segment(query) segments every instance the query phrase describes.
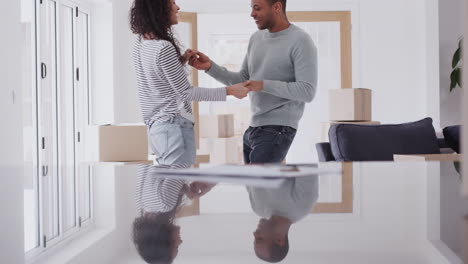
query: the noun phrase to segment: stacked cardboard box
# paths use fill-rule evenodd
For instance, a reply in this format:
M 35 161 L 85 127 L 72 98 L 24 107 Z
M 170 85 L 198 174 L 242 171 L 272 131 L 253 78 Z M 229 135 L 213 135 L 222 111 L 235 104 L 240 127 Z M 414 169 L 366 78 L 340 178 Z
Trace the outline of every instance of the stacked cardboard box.
M 210 164 L 242 164 L 242 136 L 235 136 L 234 129 L 234 117 L 231 113 L 227 115 L 222 115 L 200 116 L 200 153 L 205 153 L 210 155 Z
M 234 115 L 201 115 L 199 119 L 200 138 L 226 138 L 234 136 Z
M 357 89 L 338 89 L 330 90 L 329 99 L 330 97 L 330 120 L 335 121 L 353 121 L 357 122 L 362 121 L 372 121 L 372 91 L 369 89 L 365 89 L 359 88 Z
M 250 104 L 244 103 L 225 103 L 221 103 L 213 104 L 213 110 L 216 115 L 221 115 L 230 114 L 234 116 L 234 135 L 239 136 L 243 135 L 250 125 L 251 119 L 251 115 Z
M 143 125 L 133 126 L 120 126 L 108 125 L 99 127 L 99 161 L 104 162 L 126 162 L 143 161 L 148 160 L 148 146 L 147 127 Z
M 372 91 L 369 89 L 358 88 L 354 89 L 334 89 L 329 92 L 330 122 L 322 123 L 321 132 L 321 140 L 327 142 L 328 140 L 328 132 L 331 125 L 342 123 L 348 123 L 362 125 L 377 125 L 381 123 L 377 121 L 372 121 Z

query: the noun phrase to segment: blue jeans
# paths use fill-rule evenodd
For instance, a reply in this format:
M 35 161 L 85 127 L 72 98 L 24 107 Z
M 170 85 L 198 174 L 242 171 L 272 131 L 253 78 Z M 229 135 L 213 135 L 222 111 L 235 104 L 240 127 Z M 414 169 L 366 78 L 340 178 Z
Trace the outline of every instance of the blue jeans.
M 194 129 L 194 123 L 180 116 L 176 116 L 171 121 L 158 123 L 154 123 L 149 129 L 149 143 L 156 158 L 156 162 L 161 165 L 172 165 L 176 164 L 181 165 L 193 165 L 196 160 L 196 145 Z
M 253 127 L 249 127 L 246 131 L 243 138 L 243 152 L 245 164 L 270 163 L 281 163 L 285 158 L 293 141 L 296 134 L 296 129 L 285 126 L 278 126 L 268 125 L 270 126 Z

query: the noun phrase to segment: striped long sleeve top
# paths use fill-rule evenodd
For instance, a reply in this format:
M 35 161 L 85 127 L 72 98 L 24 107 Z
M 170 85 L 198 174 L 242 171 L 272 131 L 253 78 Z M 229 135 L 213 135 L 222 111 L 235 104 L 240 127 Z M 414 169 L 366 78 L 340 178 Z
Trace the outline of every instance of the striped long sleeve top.
M 184 194 L 184 186 L 187 182 L 185 180 L 177 179 L 169 179 L 158 176 L 158 169 L 178 169 L 191 167 L 188 165 L 176 165 L 164 166 L 138 165 L 135 197 L 137 210 L 141 214 L 146 212 L 153 213 L 163 213 L 172 211 L 179 205 Z
M 137 38 L 134 47 L 133 54 L 138 90 L 140 106 L 145 124 L 150 126 L 155 122 L 163 122 L 171 120 L 174 116 L 181 115 L 188 119 L 193 121 L 191 101 L 226 101 L 226 88 L 224 87 L 215 89 L 194 87 L 190 85 L 187 74 L 179 60 L 179 57 L 174 46 L 169 41 L 163 40 L 145 40 L 141 36 Z

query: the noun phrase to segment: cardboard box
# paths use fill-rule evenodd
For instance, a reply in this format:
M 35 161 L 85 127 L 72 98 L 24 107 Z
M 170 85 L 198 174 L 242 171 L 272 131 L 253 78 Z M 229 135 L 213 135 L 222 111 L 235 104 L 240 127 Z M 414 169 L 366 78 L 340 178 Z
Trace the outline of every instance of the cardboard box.
M 330 112 L 330 120 L 335 121 L 372 121 L 372 91 L 368 89 L 360 89 L 338 89 L 330 90 L 329 98 Z
M 394 155 L 394 161 L 405 162 L 403 161 L 411 162 L 432 161 L 461 161 L 461 154 L 429 154 L 427 155 Z
M 231 113 L 227 115 L 201 115 L 199 121 L 200 134 L 200 138 L 226 138 L 234 136 L 234 117 Z
M 236 137 L 224 138 L 202 138 L 200 141 L 200 152 L 210 154 L 210 164 L 243 164 L 243 144 L 241 135 Z
M 251 116 L 250 103 L 246 103 L 239 100 L 243 103 L 232 103 L 228 102 L 216 103 L 212 103 L 212 108 L 215 114 L 230 114 L 234 115 L 234 132 L 235 136 L 243 135 L 250 125 L 251 121 Z
M 336 124 L 348 124 L 367 125 L 380 125 L 381 123 L 377 121 L 356 122 L 341 122 L 335 121 L 337 122 L 330 121 L 332 122 L 322 122 L 321 125 L 320 142 L 329 142 L 329 138 L 328 133 L 331 126 L 331 125 Z
M 147 126 L 99 126 L 99 161 L 106 162 L 124 162 L 143 161 L 148 160 L 148 145 Z

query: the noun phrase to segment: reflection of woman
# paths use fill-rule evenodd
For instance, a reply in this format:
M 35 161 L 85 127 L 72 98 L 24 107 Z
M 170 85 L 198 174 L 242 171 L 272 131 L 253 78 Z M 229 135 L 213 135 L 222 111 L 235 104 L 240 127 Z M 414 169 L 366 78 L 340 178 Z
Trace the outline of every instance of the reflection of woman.
M 157 174 L 158 168 L 164 168 L 161 166 L 140 165 L 138 169 L 136 189 L 136 205 L 139 216 L 133 221 L 133 241 L 138 252 L 143 259 L 148 263 L 171 263 L 178 253 L 178 248 L 182 242 L 180 235 L 180 227 L 175 224 L 175 220 L 176 214 L 183 203 L 184 196 L 191 198 L 199 197 L 209 191 L 214 186 L 198 182 L 187 185 L 184 180 L 160 178 Z M 166 168 L 177 169 L 185 166 L 175 165 L 164 167 Z
M 192 51 L 188 51 L 182 56 L 176 40 L 173 36 L 171 27 L 179 22 L 177 15 L 179 8 L 173 0 L 135 0 L 130 15 L 130 21 L 132 32 L 139 35 L 134 47 L 133 54 L 141 108 L 145 124 L 149 127 L 149 141 L 159 164 L 167 165 L 174 164 L 194 164 L 196 151 L 191 101 L 225 101 L 228 94 L 241 98 L 245 97 L 250 90 L 239 84 L 223 88 L 211 89 L 194 87 L 190 85 L 183 66 L 191 56 L 196 56 Z
M 262 217 L 254 234 L 254 249 L 258 258 L 268 262 L 280 262 L 287 256 L 289 249 L 289 242 L 288 235 L 291 225 L 301 220 L 310 213 L 318 198 L 318 177 L 314 176 L 287 180 L 277 189 L 272 189 L 252 187 L 247 188 L 249 194 L 251 205 L 253 210 L 258 216 Z

